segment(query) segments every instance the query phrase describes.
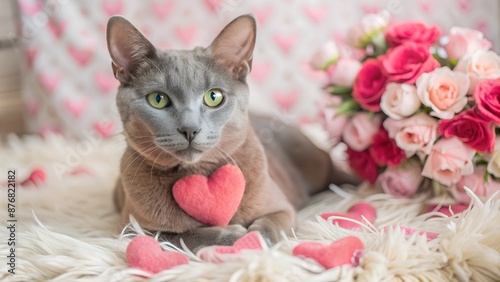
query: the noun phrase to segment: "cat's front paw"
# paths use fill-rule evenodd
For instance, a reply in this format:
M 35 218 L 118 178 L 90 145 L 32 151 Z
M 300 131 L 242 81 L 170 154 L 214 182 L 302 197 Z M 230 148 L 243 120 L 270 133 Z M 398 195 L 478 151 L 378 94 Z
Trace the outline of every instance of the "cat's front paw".
M 217 241 L 217 245 L 223 245 L 228 246 L 233 245 L 235 241 L 247 234 L 248 232 L 247 228 L 243 227 L 244 226 L 237 224 L 233 224 L 235 225 L 229 225 L 225 227 L 220 227 L 219 231 L 220 233 L 219 237 Z

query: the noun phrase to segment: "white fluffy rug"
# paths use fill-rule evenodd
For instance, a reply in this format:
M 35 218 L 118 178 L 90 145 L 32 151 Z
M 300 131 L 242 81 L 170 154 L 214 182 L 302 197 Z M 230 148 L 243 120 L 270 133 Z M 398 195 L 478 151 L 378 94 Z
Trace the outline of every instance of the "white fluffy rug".
M 140 270 L 127 268 L 124 253 L 130 237 L 120 236 L 118 217 L 111 200 L 111 194 L 118 171 L 118 161 L 124 144 L 121 138 L 108 141 L 97 140 L 72 143 L 57 137 L 51 137 L 44 141 L 36 137 L 28 137 L 21 140 L 13 136 L 0 149 L 0 186 L 5 187 L 8 169 L 16 169 L 20 180 L 34 168 L 41 167 L 47 171 L 47 182 L 39 187 L 18 187 L 15 215 L 17 219 L 16 242 L 16 275 L 7 273 L 7 264 L 9 229 L 0 227 L 0 278 L 4 281 L 256 281 L 500 281 L 500 202 L 491 200 L 484 203 L 476 199 L 466 212 L 449 218 L 444 216 L 429 218 L 438 213 L 419 214 L 424 207 L 425 196 L 409 200 L 399 200 L 383 194 L 367 195 L 375 191 L 357 192 L 335 189 L 315 197 L 308 208 L 300 212 L 300 224 L 295 237 L 284 239 L 281 243 L 266 251 L 246 252 L 243 260 L 221 264 L 204 263 L 191 256 L 191 264 L 164 271 L 153 276 Z M 346 266 L 325 271 L 318 264 L 291 256 L 291 250 L 298 242 L 312 240 L 327 243 L 349 235 L 359 236 L 366 248 L 357 267 Z M 379 215 L 374 226 L 367 226 L 361 231 L 349 231 L 333 225 L 315 216 L 324 211 L 343 211 L 362 198 L 376 206 Z M 424 231 L 438 232 L 439 236 L 434 241 L 416 234 L 409 236 L 399 229 L 379 230 L 390 225 L 401 225 Z M 7 191 L 3 187 L 0 191 L 0 220 L 3 226 L 7 224 Z M 136 232 L 142 234 L 139 227 Z

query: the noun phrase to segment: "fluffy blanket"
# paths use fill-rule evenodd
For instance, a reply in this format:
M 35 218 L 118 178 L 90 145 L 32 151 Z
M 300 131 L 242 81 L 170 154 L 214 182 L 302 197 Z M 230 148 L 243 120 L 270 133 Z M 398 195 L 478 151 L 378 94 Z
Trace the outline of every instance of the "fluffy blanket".
M 43 140 L 36 137 L 19 138 L 12 136 L 0 148 L 0 193 L 0 222 L 8 227 L 8 218 L 7 171 L 15 168 L 19 182 L 34 169 L 42 168 L 47 172 L 45 184 L 17 186 L 14 217 L 17 221 L 15 230 L 16 254 L 15 274 L 7 273 L 10 251 L 8 240 L 12 234 L 8 228 L 0 227 L 0 279 L 6 281 L 261 281 L 500 281 L 500 202 L 492 200 L 481 202 L 471 194 L 474 200 L 465 212 L 449 217 L 436 212 L 421 214 L 428 200 L 426 194 L 410 199 L 396 199 L 368 188 L 352 189 L 335 187 L 315 197 L 307 208 L 299 213 L 300 224 L 293 237 L 284 238 L 280 243 L 267 250 L 246 252 L 237 260 L 219 264 L 203 262 L 187 251 L 191 263 L 152 275 L 141 270 L 128 268 L 125 259 L 125 250 L 134 234 L 145 234 L 138 225 L 131 226 L 132 234 L 123 235 L 118 226 L 118 215 L 112 204 L 111 194 L 118 171 L 118 161 L 125 144 L 121 137 L 106 141 L 91 138 L 78 142 L 70 142 L 60 137 L 50 136 Z M 291 251 L 298 243 L 306 241 L 330 242 L 353 234 L 363 241 L 365 248 L 356 267 L 349 265 L 326 270 L 313 261 L 292 256 Z M 378 216 L 373 225 L 365 222 L 361 230 L 346 230 L 317 216 L 322 212 L 333 211 L 345 212 L 353 203 L 361 200 L 368 201 L 376 207 Z M 437 239 L 430 239 L 418 232 L 410 235 L 398 228 L 383 228 L 395 225 L 408 227 L 421 231 L 438 233 Z M 166 243 L 162 243 L 166 249 L 172 248 Z

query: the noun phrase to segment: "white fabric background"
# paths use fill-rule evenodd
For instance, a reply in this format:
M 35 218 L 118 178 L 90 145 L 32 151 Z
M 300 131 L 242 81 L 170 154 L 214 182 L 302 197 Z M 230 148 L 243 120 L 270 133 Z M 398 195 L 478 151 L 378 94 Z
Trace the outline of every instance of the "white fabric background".
M 114 97 L 117 85 L 113 78 L 105 42 L 104 29 L 110 14 L 124 14 L 160 48 L 191 48 L 198 45 L 207 46 L 225 24 L 240 14 L 253 13 L 258 21 L 258 37 L 254 57 L 253 71 L 249 79 L 252 91 L 251 105 L 255 110 L 280 114 L 286 118 L 298 122 L 313 122 L 316 117 L 316 104 L 321 95 L 322 75 L 311 70 L 307 63 L 314 51 L 330 38 L 341 40 L 349 26 L 361 18 L 364 14 L 386 9 L 392 14 L 394 21 L 419 20 L 440 26 L 445 33 L 453 25 L 476 28 L 484 32 L 498 51 L 500 30 L 499 4 L 498 0 L 443 0 L 439 1 L 425 0 L 412 1 L 394 0 L 341 0 L 319 1 L 279 0 L 272 1 L 212 0 L 187 1 L 159 0 L 144 1 L 106 0 L 72 1 L 68 0 L 18 0 L 23 24 L 21 39 L 24 71 L 23 93 L 29 130 L 43 134 L 50 131 L 61 132 L 69 137 L 82 138 L 94 133 L 107 137 L 121 130 L 114 106 Z

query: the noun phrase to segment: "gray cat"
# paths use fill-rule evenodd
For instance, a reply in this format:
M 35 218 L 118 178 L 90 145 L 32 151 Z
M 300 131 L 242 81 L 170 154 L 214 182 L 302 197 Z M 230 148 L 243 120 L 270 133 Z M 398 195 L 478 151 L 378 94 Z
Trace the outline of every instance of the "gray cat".
M 123 223 L 127 223 L 131 214 L 143 228 L 153 231 L 160 231 L 165 238 L 178 245 L 181 238 L 192 250 L 207 245 L 229 245 L 249 231 L 259 231 L 270 243 L 279 240 L 281 231 L 289 232 L 296 225 L 296 210 L 302 206 L 311 194 L 324 190 L 330 182 L 343 183 L 351 180 L 348 175 L 336 171 L 328 154 L 317 148 L 296 129 L 277 121 L 262 117 L 250 117 L 248 112 L 249 94 L 246 78 L 251 71 L 253 50 L 256 38 L 256 26 L 254 18 L 249 15 L 243 15 L 230 22 L 207 48 L 198 47 L 192 50 L 158 50 L 129 22 L 124 17 L 114 16 L 109 20 L 107 30 L 107 41 L 115 77 L 121 82 L 116 99 L 128 145 L 121 160 L 121 174 L 115 189 L 114 200 L 122 215 Z M 173 198 L 172 187 L 176 181 L 188 175 L 197 174 L 208 176 L 227 163 L 238 165 L 246 180 L 244 195 L 236 213 L 232 218 L 228 226 L 206 226 L 182 210 Z M 271 142 L 261 142 L 254 129 L 265 127 L 275 131 Z

